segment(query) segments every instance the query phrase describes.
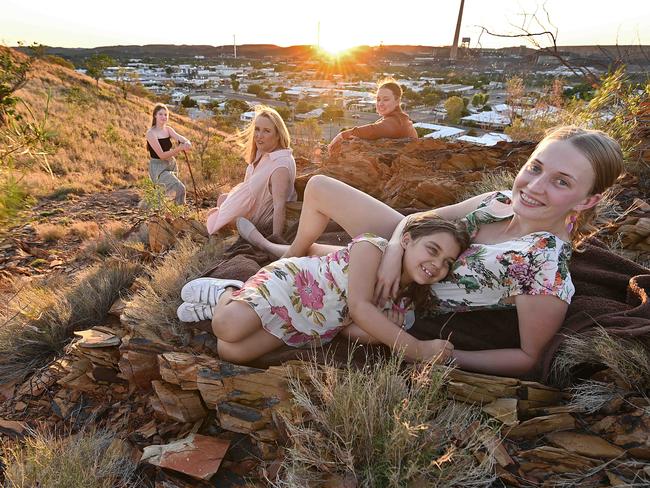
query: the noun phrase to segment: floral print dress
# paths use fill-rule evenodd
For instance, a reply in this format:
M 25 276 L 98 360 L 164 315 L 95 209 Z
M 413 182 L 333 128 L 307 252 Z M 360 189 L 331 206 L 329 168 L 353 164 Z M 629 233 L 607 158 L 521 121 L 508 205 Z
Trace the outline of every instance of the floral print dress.
M 519 238 L 495 244 L 473 244 L 459 256 L 446 279 L 431 286 L 434 297 L 432 313 L 462 312 L 480 309 L 501 309 L 514 307 L 513 298 L 518 295 L 554 295 L 569 304 L 575 290 L 570 277 L 568 266 L 572 249 L 570 244 L 549 232 L 535 232 Z M 465 219 L 473 240 L 482 225 L 512 218 L 511 191 L 496 192 L 485 199 L 476 210 L 467 215 Z
M 325 256 L 295 257 L 280 259 L 263 268 L 245 283 L 241 289 L 232 293 L 231 299 L 248 303 L 260 318 L 264 329 L 290 346 L 301 347 L 313 344 L 323 344 L 328 342 L 351 322 L 347 305 L 348 275 L 350 248 L 358 242 L 369 242 L 384 252 L 388 242 L 384 239 L 372 234 L 364 234 L 353 239 L 348 246 Z M 404 299 L 398 304 L 386 304 L 391 307 L 407 314 L 405 329 L 409 328 L 414 322 L 414 315 L 408 299 Z

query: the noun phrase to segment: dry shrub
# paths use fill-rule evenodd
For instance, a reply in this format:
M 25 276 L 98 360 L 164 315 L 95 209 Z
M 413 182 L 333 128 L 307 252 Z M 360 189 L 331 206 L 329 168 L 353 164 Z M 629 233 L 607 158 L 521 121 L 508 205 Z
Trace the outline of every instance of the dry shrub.
M 320 486 L 328 479 L 355 479 L 358 487 L 445 486 L 485 486 L 495 479 L 493 458 L 487 453 L 479 463 L 473 453 L 483 447 L 494 434 L 482 420 L 479 409 L 447 400 L 444 386 L 448 369 L 427 364 L 404 366 L 398 356 L 387 359 L 368 361 L 361 370 L 349 364 L 342 371 L 330 365 L 320 366 L 314 362 L 309 364 L 305 376 L 291 378 L 290 387 L 295 405 L 306 414 L 308 421 L 302 422 L 288 414 L 284 418 L 292 445 L 287 450 L 277 487 Z
M 69 234 L 80 238 L 84 240 L 92 237 L 96 237 L 99 235 L 100 231 L 99 227 L 97 223 L 92 221 L 79 221 L 72 224 L 69 229 Z
M 573 372 L 581 365 L 601 365 L 609 368 L 621 378 L 631 389 L 643 392 L 650 387 L 650 343 L 647 338 L 634 339 L 612 336 L 602 327 L 596 327 L 592 333 L 569 336 L 565 339 L 554 361 L 552 371 L 553 381 L 560 386 L 568 384 L 571 380 Z
M 88 427 L 75 434 L 63 435 L 41 429 L 31 432 L 22 444 L 3 444 L 0 459 L 5 467 L 4 474 L 5 482 L 4 486 L 15 488 L 28 488 L 40 486 L 50 488 L 105 488 L 142 486 L 136 475 L 137 466 L 130 458 L 124 444 L 110 430 L 98 430 Z
M 458 200 L 462 201 L 475 196 L 488 192 L 508 190 L 512 188 L 516 174 L 516 173 L 505 170 L 487 172 L 481 176 L 481 179 L 469 186 L 460 196 Z
M 34 227 L 39 238 L 46 242 L 50 242 L 50 243 L 59 241 L 67 235 L 68 229 L 60 224 L 39 224 Z
M 50 283 L 40 286 L 36 285 L 22 290 L 9 304 L 7 316 L 3 318 L 0 328 L 0 384 L 14 380 L 22 380 L 35 369 L 44 365 L 63 349 L 74 331 L 99 324 L 106 316 L 111 306 L 124 290 L 129 287 L 141 269 L 139 264 L 117 259 L 112 259 L 92 267 L 69 283 Z
M 157 266 L 147 268 L 145 276 L 138 278 L 139 290 L 127 304 L 122 317 L 131 327 L 147 330 L 161 337 L 168 337 L 170 333 L 181 342 L 188 337 L 176 314 L 176 310 L 182 302 L 180 298 L 180 291 L 183 285 L 193 279 L 203 275 L 218 263 L 223 253 L 224 245 L 223 241 L 211 241 L 204 245 L 197 244 L 189 239 L 180 240 L 176 248 L 167 255 Z

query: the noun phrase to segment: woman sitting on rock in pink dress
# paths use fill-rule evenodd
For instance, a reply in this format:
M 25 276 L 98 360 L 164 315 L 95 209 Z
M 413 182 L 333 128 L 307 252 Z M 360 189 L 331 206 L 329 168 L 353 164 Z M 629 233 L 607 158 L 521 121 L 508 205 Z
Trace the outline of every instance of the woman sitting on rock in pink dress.
M 245 217 L 258 226 L 262 226 L 272 221 L 273 234 L 280 235 L 284 229 L 286 201 L 295 201 L 297 197 L 294 187 L 296 167 L 290 146 L 290 135 L 282 117 L 272 108 L 258 104 L 255 108 L 256 115 L 249 127 L 241 134 L 244 141 L 244 156 L 248 164 L 243 182 L 234 187 L 228 194 L 220 195 L 217 201 L 217 207 L 209 210 L 206 225 L 209 233 L 213 234 L 239 217 Z
M 446 361 L 451 353 L 451 343 L 439 339 L 420 341 L 404 331 L 414 320 L 407 321 L 405 313 L 415 306 L 422 306 L 430 297 L 428 286 L 444 278 L 456 258 L 468 244 L 468 236 L 463 225 L 430 215 L 411 219 L 406 223 L 400 241 L 403 251 L 400 292 L 384 313 L 372 302 L 378 268 L 388 240 L 371 234 L 359 235 L 350 245 L 320 257 L 297 257 L 282 259 L 263 268 L 245 283 L 233 280 L 201 278 L 188 282 L 180 294 L 184 302 L 178 309 L 178 319 L 188 322 L 212 319 L 212 328 L 218 339 L 218 352 L 221 359 L 236 363 L 247 363 L 286 344 L 295 347 L 326 343 L 339 333 L 366 343 L 382 343 L 404 354 L 407 359 Z

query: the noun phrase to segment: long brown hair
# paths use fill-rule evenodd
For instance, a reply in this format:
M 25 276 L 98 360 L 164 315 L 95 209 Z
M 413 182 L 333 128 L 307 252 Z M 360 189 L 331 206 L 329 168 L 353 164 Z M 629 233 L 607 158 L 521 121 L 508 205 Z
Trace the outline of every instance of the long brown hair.
M 164 109 L 165 110 L 169 113 L 168 107 L 165 104 L 161 103 L 157 103 L 154 107 L 152 115 L 152 124 L 151 126 L 152 128 L 156 126 L 156 116 L 158 112 Z
M 469 247 L 470 243 L 470 236 L 466 227 L 462 221 L 455 221 L 444 219 L 433 212 L 421 215 L 416 215 L 409 217 L 403 230 L 402 235 L 409 233 L 412 239 L 416 240 L 422 237 L 437 233 L 448 233 L 453 237 L 459 246 L 461 253 Z M 420 285 L 413 282 L 400 292 L 398 298 L 410 297 L 415 305 L 416 310 L 423 310 L 427 308 L 431 305 L 432 299 L 430 285 Z

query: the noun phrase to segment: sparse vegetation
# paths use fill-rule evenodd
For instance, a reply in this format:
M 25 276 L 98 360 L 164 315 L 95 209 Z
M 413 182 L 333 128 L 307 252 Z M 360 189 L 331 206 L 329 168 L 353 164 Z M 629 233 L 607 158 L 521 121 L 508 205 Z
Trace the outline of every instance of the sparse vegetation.
M 290 386 L 295 405 L 305 413 L 305 422 L 285 414 L 285 420 L 291 444 L 287 450 L 277 487 L 312 486 L 342 486 L 344 480 L 350 480 L 358 487 L 390 487 L 413 486 L 441 487 L 456 486 L 486 486 L 495 478 L 492 457 L 488 452 L 479 463 L 472 452 L 487 444 L 494 433 L 482 419 L 478 409 L 446 400 L 445 389 L 446 369 L 429 364 L 404 366 L 397 357 L 384 360 L 369 360 L 361 370 L 349 364 L 342 371 L 330 365 L 310 364 L 305 377 L 291 379 Z
M 154 267 L 147 268 L 145 276 L 138 278 L 139 289 L 127 305 L 123 315 L 124 319 L 135 327 L 149 331 L 159 336 L 169 338 L 175 338 L 180 341 L 187 336 L 176 315 L 176 309 L 181 304 L 180 293 L 182 286 L 190 280 L 201 276 L 220 261 L 224 246 L 223 242 L 217 243 L 212 241 L 202 246 L 187 239 L 179 242 L 174 250 L 167 255 L 164 260 Z
M 14 488 L 29 488 L 39 486 L 45 488 L 124 488 L 138 485 L 137 466 L 130 458 L 127 445 L 118 439 L 114 432 L 87 427 L 76 434 L 62 434 L 41 429 L 31 432 L 21 444 L 3 443 L 0 453 L 0 463 L 4 468 L 4 486 Z
M 512 188 L 516 174 L 513 172 L 504 170 L 500 171 L 487 172 L 483 174 L 480 180 L 469 186 L 463 194 L 459 196 L 459 201 L 484 193 L 492 191 L 498 191 Z
M 0 383 L 22 379 L 60 353 L 74 331 L 84 327 L 96 325 L 102 321 L 113 303 L 133 281 L 141 268 L 137 262 L 127 262 L 117 259 L 111 259 L 89 269 L 67 284 L 60 278 L 58 283 L 46 283 L 25 288 L 8 304 L 6 315 L 0 318 Z
M 642 393 L 650 387 L 650 343 L 646 337 L 634 339 L 611 336 L 603 327 L 596 327 L 593 333 L 568 336 L 562 344 L 553 364 L 553 374 L 554 382 L 560 385 L 566 385 L 571 381 L 573 372 L 581 365 L 599 365 L 610 369 L 624 382 L 631 391 L 638 391 Z

